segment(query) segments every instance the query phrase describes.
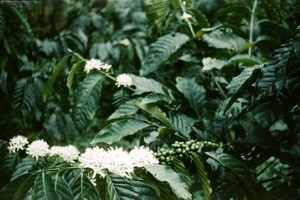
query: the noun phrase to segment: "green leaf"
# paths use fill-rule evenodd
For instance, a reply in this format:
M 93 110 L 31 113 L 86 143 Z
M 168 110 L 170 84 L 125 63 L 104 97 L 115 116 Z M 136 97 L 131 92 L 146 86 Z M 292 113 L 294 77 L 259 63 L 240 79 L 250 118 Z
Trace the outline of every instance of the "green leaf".
M 110 124 L 100 131 L 94 138 L 91 143 L 92 144 L 100 143 L 101 142 L 109 144 L 111 144 L 118 141 L 124 137 L 130 135 L 132 135 L 141 130 L 145 128 L 150 126 L 150 124 L 138 120 L 130 119 L 125 119 L 123 120 L 117 121 Z
M 206 96 L 206 91 L 203 86 L 202 86 L 197 83 L 195 78 L 187 79 L 189 78 L 178 77 L 176 81 L 177 81 L 176 87 L 183 95 L 184 93 L 185 98 L 189 101 L 190 105 L 195 111 L 196 112 L 198 117 L 199 117 L 204 105 Z
M 210 196 L 212 192 L 212 187 L 211 189 L 210 181 L 207 175 L 207 173 L 202 162 L 198 157 L 199 155 L 192 153 L 191 155 L 192 159 L 194 162 L 196 166 L 198 172 L 200 176 L 200 180 L 204 194 L 206 200 L 207 198 L 207 200 L 211 199 Z
M 236 175 L 244 189 L 246 190 L 248 198 L 253 200 L 260 199 L 268 199 L 266 191 L 264 189 L 257 181 L 253 176 L 248 168 L 240 161 L 235 158 L 234 158 L 227 154 L 223 153 L 219 154 L 211 153 L 207 152 L 206 154 L 218 162 Z
M 72 183 L 71 186 L 72 191 L 74 196 L 74 200 L 78 200 L 93 199 L 99 199 L 99 196 L 96 189 L 87 176 L 83 174 L 83 171 L 81 170 Z
M 236 51 L 234 52 L 239 52 L 239 51 L 247 42 L 242 38 L 232 33 L 228 33 L 224 31 L 222 31 L 218 29 L 211 32 L 203 35 L 203 40 L 210 46 L 219 49 L 230 49 Z
M 111 120 L 120 118 L 128 116 L 135 114 L 138 110 L 138 107 L 134 105 L 134 102 L 132 101 L 127 101 L 127 102 L 121 105 L 116 109 L 114 113 L 111 114 L 107 120 Z
M 133 83 L 136 88 L 134 92 L 134 94 L 139 95 L 144 93 L 151 92 L 159 94 L 170 95 L 168 96 L 172 97 L 170 93 L 170 92 L 167 91 L 167 88 L 160 83 L 152 79 L 144 78 L 146 77 L 141 77 L 131 74 L 130 73 L 130 77 L 132 78 Z
M 300 26 L 298 26 L 294 37 L 293 40 L 292 45 L 293 43 L 293 49 L 296 54 L 297 57 L 300 61 Z
M 141 179 L 135 176 L 132 177 L 132 179 L 127 179 L 112 173 L 108 173 L 106 177 L 106 189 L 107 187 L 106 193 L 107 191 L 110 200 L 125 200 L 129 199 L 154 200 L 159 199 L 154 190 L 147 184 Z
M 182 179 L 180 175 L 176 173 L 173 169 L 166 165 L 154 165 L 152 166 L 145 166 L 145 169 L 155 178 L 159 181 L 163 182 L 167 182 L 168 184 L 171 188 L 174 194 L 176 194 L 177 197 L 181 199 L 190 199 L 192 198 L 190 193 L 189 192 L 187 183 Z
M 72 114 L 73 120 L 76 126 L 79 130 L 82 130 L 88 125 L 89 121 L 93 119 L 99 106 L 99 102 L 101 94 L 102 88 L 102 84 L 103 76 L 99 74 L 91 74 L 86 77 L 77 90 L 75 94 L 75 100 L 74 98 L 75 107 Z
M 80 60 L 82 61 L 77 62 L 74 64 L 73 65 L 67 77 L 67 86 L 71 92 L 72 89 L 72 86 L 73 80 L 75 76 L 77 71 L 84 68 L 84 67 L 86 63 L 84 60 Z
M 74 200 L 74 196 L 70 187 L 63 177 L 57 176 L 55 182 L 55 190 L 59 196 L 61 200 Z
M 164 112 L 158 107 L 154 105 L 145 105 L 138 102 L 136 102 L 135 105 L 138 106 L 141 110 L 145 111 L 154 117 L 162 122 L 169 127 L 173 127 L 172 126 L 169 120 Z
M 28 81 L 28 79 L 22 79 L 17 82 L 14 93 L 14 98 L 13 102 L 14 108 L 17 112 L 22 114 L 23 116 L 27 116 L 31 110 L 35 102 L 35 92 L 33 83 Z
M 43 93 L 44 100 L 46 100 L 50 91 L 52 88 L 58 77 L 62 70 L 64 66 L 67 62 L 70 56 L 69 54 L 67 55 L 65 55 L 57 64 L 54 68 L 53 71 L 48 80 L 45 84 L 44 86 Z
M 59 199 L 59 198 L 55 190 L 53 181 L 50 175 L 49 175 L 43 171 L 37 176 L 37 177 L 34 184 L 33 195 L 33 199 L 38 199 L 38 200 L 42 199 L 49 200 L 55 199 Z
M 236 55 L 229 59 L 229 64 L 234 63 L 241 63 L 246 66 L 250 66 L 258 64 L 262 64 L 262 61 L 258 58 L 254 56 L 246 54 L 238 54 L 240 55 Z
M 115 93 L 114 93 L 113 97 L 112 104 L 114 107 L 117 107 L 121 105 L 126 103 L 126 102 L 130 100 L 130 97 L 127 91 L 123 88 L 122 88 L 119 90 Z
M 11 179 L 13 180 L 25 174 L 26 174 L 32 169 L 36 162 L 36 159 L 34 157 L 28 156 L 27 156 L 18 163 L 14 171 Z
M 186 167 L 183 162 L 175 157 L 173 157 L 173 161 L 174 171 L 178 173 L 184 180 L 188 185 L 189 186 L 191 186 L 191 177 Z
M 285 112 L 289 111 L 277 100 L 276 96 L 270 96 L 265 98 L 257 100 L 254 104 L 253 112 L 255 120 L 260 124 L 261 128 L 267 128 L 274 124 L 276 121 L 283 118 L 285 113 Z
M 167 35 L 164 36 L 159 38 L 156 42 L 151 45 L 149 50 L 144 60 L 143 60 L 140 72 L 141 75 L 147 75 L 157 70 L 158 67 L 171 56 L 171 54 L 175 53 L 179 48 L 189 40 L 189 38 L 187 35 L 180 33 L 176 33 Z
M 242 95 L 245 91 L 247 89 L 256 81 L 260 74 L 261 65 L 257 65 L 259 66 L 254 66 L 250 68 L 250 67 L 243 70 L 238 76 L 234 77 L 230 83 L 227 87 L 228 91 L 229 90 L 228 94 L 233 94 L 227 104 L 224 110 L 224 113 L 227 113 L 226 112 L 238 98 L 242 96 Z
M 169 6 L 167 1 L 155 0 L 148 0 L 144 1 L 145 5 L 145 9 L 148 21 L 150 25 L 155 26 L 156 26 L 158 30 L 160 30 L 165 20 L 165 19 L 167 12 Z
M 3 200 L 13 200 L 11 199 L 17 200 L 23 200 L 28 191 L 33 185 L 35 179 L 37 175 L 38 174 L 32 174 L 28 173 L 23 175 L 22 175 L 15 179 L 10 181 L 0 192 L 0 198 Z
M 169 118 L 172 125 L 173 129 L 179 132 L 187 139 L 189 138 L 189 135 L 192 130 L 192 128 L 191 128 L 193 124 L 194 123 L 178 114 L 174 114 L 176 113 L 172 114 L 169 114 Z
M 257 82 L 257 88 L 258 86 L 256 93 L 260 96 L 269 96 L 277 93 L 278 94 L 283 86 L 285 81 L 285 70 L 292 48 L 292 46 L 291 41 L 289 41 L 279 47 L 273 54 L 270 60 L 263 66 L 261 75 L 260 76 Z
M 154 93 L 150 93 L 150 94 L 146 96 L 146 97 L 142 99 L 141 104 L 168 104 L 172 103 L 173 99 L 171 97 L 161 94 Z
M 4 34 L 5 28 L 5 20 L 4 15 L 2 9 L 0 9 L 0 42 L 2 39 Z

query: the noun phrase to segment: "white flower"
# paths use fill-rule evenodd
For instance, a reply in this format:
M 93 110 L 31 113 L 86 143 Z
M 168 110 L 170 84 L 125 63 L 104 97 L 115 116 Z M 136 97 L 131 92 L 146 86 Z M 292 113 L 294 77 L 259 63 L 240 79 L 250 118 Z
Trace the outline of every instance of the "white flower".
M 73 145 L 69 145 L 64 147 L 60 146 L 55 146 L 51 147 L 51 150 L 50 155 L 55 156 L 53 155 L 57 155 L 63 158 L 65 162 L 66 161 L 69 162 L 74 163 L 74 161 L 78 158 L 79 154 L 79 153 L 78 149 L 74 146 Z
M 206 57 L 208 58 L 203 58 L 202 61 L 203 66 L 210 64 L 213 60 L 211 57 Z
M 86 71 L 88 73 L 93 69 L 101 70 L 102 65 L 103 65 L 102 61 L 93 58 L 93 59 L 87 61 L 85 67 L 84 71 Z
M 48 155 L 50 153 L 49 146 L 45 141 L 41 139 L 42 140 L 37 140 L 32 142 L 32 143 L 28 145 L 28 147 L 26 151 L 27 154 L 33 156 L 31 157 L 35 157 L 38 160 L 39 157 L 44 157 Z
M 116 83 L 117 87 L 123 86 L 127 87 L 125 86 L 129 86 L 133 85 L 133 83 L 131 77 L 127 74 L 121 74 L 117 76 L 116 79 Z
M 151 151 L 148 147 L 140 146 L 142 147 L 136 147 L 129 152 L 131 153 L 129 153 L 133 161 L 133 165 L 136 167 L 145 167 L 143 166 L 158 164 L 158 160 L 154 157 L 153 153 L 152 149 Z
M 104 64 L 101 66 L 101 69 L 106 70 L 108 71 L 112 66 L 106 63 L 102 63 Z
M 84 72 L 85 70 L 88 74 L 91 70 L 95 69 L 100 70 L 102 69 L 108 71 L 112 66 L 106 63 L 104 63 L 100 60 L 96 59 L 93 58 L 93 59 L 87 61 L 85 67 Z
M 134 169 L 134 165 L 133 164 L 132 159 L 128 152 L 122 150 L 122 148 L 116 148 L 118 147 L 114 148 L 110 148 L 107 152 L 107 158 L 105 161 L 105 165 L 109 171 L 124 177 L 131 178 L 131 173 L 132 173 Z
M 83 154 L 82 153 L 78 159 L 79 162 L 81 167 L 85 168 L 89 168 L 93 170 L 94 171 L 93 178 L 95 178 L 96 174 L 98 174 L 102 177 L 105 177 L 105 172 L 103 171 L 105 167 L 104 164 L 104 162 L 107 158 L 107 152 L 101 148 L 97 147 L 93 147 L 95 148 L 87 148 Z
M 129 46 L 130 45 L 130 41 L 126 38 L 125 38 L 121 40 L 120 39 L 119 44 L 123 44 L 125 46 Z
M 184 12 L 183 12 L 182 16 L 180 18 L 183 20 L 188 21 L 191 17 L 192 19 L 192 15 L 188 14 L 190 13 Z
M 24 150 L 25 145 L 28 144 L 28 141 L 26 137 L 19 135 L 17 136 L 16 136 L 11 139 L 10 138 L 9 146 L 8 148 L 9 152 L 15 153 L 15 152 L 20 150 Z

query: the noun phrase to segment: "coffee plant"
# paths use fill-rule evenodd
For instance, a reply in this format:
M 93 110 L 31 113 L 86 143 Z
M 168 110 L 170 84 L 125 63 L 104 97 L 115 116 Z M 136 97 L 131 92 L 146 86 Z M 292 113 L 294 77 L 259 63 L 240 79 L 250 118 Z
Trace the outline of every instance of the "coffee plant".
M 166 199 L 200 199 L 292 199 L 299 199 L 300 194 L 300 4 L 295 0 L 78 0 L 56 1 L 0 1 L 0 8 L 0 167 L 0 199 Z

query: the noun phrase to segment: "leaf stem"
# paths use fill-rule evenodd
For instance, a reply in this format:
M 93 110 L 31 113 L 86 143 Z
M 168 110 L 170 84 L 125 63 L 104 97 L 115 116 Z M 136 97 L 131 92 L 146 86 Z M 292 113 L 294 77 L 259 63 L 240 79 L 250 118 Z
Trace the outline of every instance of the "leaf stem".
M 227 99 L 227 96 L 222 88 L 219 84 L 218 82 L 215 78 L 212 72 L 210 72 L 210 74 L 212 78 L 212 79 L 218 88 L 224 98 Z
M 184 20 L 186 21 L 188 25 L 193 37 L 195 37 L 195 33 L 192 25 L 190 21 L 189 20 L 189 19 Z M 184 4 L 182 1 L 183 0 L 179 0 L 180 5 L 183 13 L 186 13 L 185 5 Z
M 254 20 L 255 12 L 257 5 L 257 0 L 255 0 L 252 8 L 251 17 L 250 25 L 249 38 L 249 43 L 252 43 L 253 41 L 253 34 Z M 252 47 L 250 46 L 248 50 L 248 55 L 251 55 Z

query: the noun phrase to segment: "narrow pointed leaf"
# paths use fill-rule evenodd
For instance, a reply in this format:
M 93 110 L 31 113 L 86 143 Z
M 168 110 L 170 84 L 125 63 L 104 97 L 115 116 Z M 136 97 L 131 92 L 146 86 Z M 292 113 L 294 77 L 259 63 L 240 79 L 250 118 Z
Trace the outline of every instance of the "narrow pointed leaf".
M 130 135 L 132 135 L 141 130 L 151 125 L 149 124 L 138 120 L 130 119 L 126 119 L 118 121 L 112 123 L 100 131 L 94 138 L 91 143 L 94 144 L 102 142 L 104 143 L 111 144 L 118 141 L 124 137 Z
M 160 37 L 156 42 L 151 45 L 149 51 L 146 56 L 142 63 L 142 66 L 140 72 L 141 75 L 147 75 L 152 72 L 156 71 L 161 64 L 165 61 L 174 53 L 184 44 L 190 39 L 187 35 L 180 33 L 173 33 L 175 34 L 171 34 Z
M 158 107 L 154 105 L 147 105 L 141 104 L 137 102 L 136 101 L 136 106 L 137 106 L 144 111 L 145 111 L 162 122 L 169 127 L 173 127 L 172 126 L 169 120 L 164 112 Z
M 129 102 L 126 102 L 118 107 L 113 114 L 109 116 L 108 120 L 111 120 L 120 118 L 131 115 L 135 114 L 138 110 L 138 107 L 134 105 L 132 101 L 127 101 Z
M 82 68 L 84 68 L 84 67 L 86 63 L 84 60 L 82 60 L 74 64 L 69 72 L 67 79 L 67 86 L 71 91 L 72 87 L 73 80 L 76 74 L 76 72 Z
M 193 153 L 191 155 L 193 160 L 195 164 L 200 177 L 200 180 L 204 194 L 206 200 L 207 198 L 207 200 L 211 199 L 210 196 L 212 192 L 212 188 L 210 184 L 210 181 L 207 175 L 207 173 L 202 162 L 198 156 L 197 154 Z
M 110 200 L 127 200 L 131 199 L 148 200 L 154 200 L 159 199 L 154 190 L 147 184 L 141 179 L 135 176 L 132 177 L 132 179 L 127 179 L 112 173 L 110 173 L 106 175 L 107 192 Z
M 33 199 L 46 200 L 58 199 L 59 198 L 55 190 L 53 181 L 50 175 L 46 174 L 43 170 L 37 177 L 34 184 L 33 195 Z
M 76 126 L 79 130 L 82 130 L 88 125 L 89 121 L 93 119 L 99 106 L 99 102 L 101 94 L 103 77 L 99 74 L 93 74 L 88 76 L 87 76 L 81 84 L 76 92 L 74 101 L 75 105 L 75 106 L 72 117 Z
M 234 158 L 229 155 L 224 153 L 218 154 L 206 152 L 208 153 L 205 153 L 213 159 L 217 161 L 226 168 L 231 171 L 236 175 L 243 187 L 247 192 L 247 196 L 251 199 L 255 200 L 262 199 L 267 199 L 267 194 L 265 190 L 257 181 L 251 173 L 249 169 L 240 161 L 235 158 Z
M 194 109 L 198 116 L 200 116 L 200 114 L 204 105 L 206 97 L 206 91 L 204 87 L 200 85 L 196 82 L 195 78 L 190 79 L 181 77 L 178 77 L 176 86 L 178 90 L 182 93 L 189 102 L 191 107 Z
M 189 192 L 188 186 L 186 182 L 184 181 L 180 175 L 176 173 L 173 169 L 166 165 L 156 165 L 152 166 L 145 166 L 145 169 L 155 178 L 159 181 L 163 182 L 167 182 L 171 188 L 174 194 L 176 194 L 177 197 L 181 199 L 187 199 L 185 200 L 191 199 L 191 195 Z
M 74 197 L 72 191 L 70 187 L 63 177 L 58 176 L 56 182 L 55 189 L 61 200 L 74 200 Z
M 44 86 L 43 90 L 43 94 L 44 100 L 46 100 L 49 93 L 57 79 L 62 70 L 64 66 L 67 62 L 70 56 L 69 57 L 69 54 L 65 56 L 57 63 L 58 64 L 54 67 L 53 71 L 48 80 Z

